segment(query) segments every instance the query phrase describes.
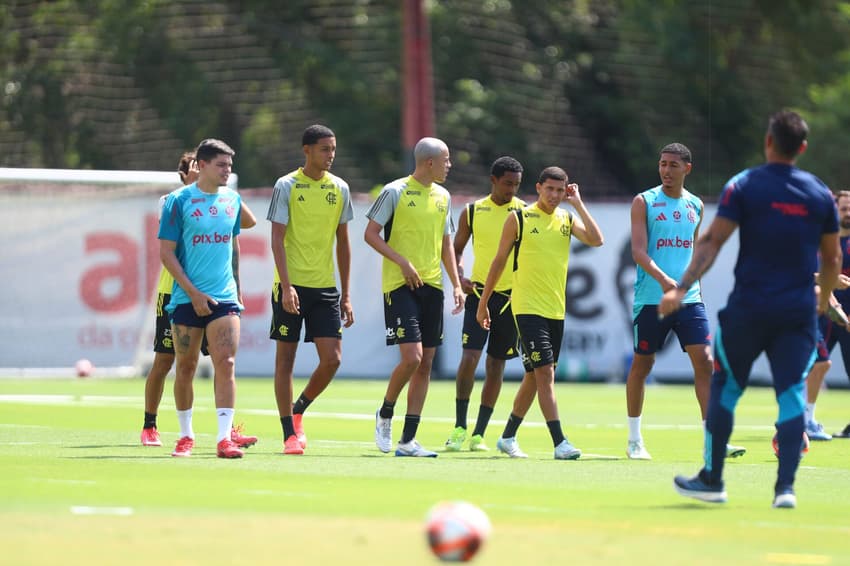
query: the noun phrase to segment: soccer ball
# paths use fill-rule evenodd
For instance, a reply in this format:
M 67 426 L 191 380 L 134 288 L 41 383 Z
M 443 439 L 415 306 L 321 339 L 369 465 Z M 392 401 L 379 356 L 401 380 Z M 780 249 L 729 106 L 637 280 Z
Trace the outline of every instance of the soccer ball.
M 76 362 L 75 366 L 75 370 L 78 377 L 87 377 L 91 374 L 94 368 L 93 364 L 87 359 L 81 359 Z
M 809 451 L 810 443 L 808 436 L 804 431 L 803 433 L 800 452 L 801 458 Z M 778 438 L 775 434 L 772 440 L 772 444 L 773 450 L 776 456 L 779 457 L 779 453 Z
M 426 519 L 426 534 L 428 543 L 433 553 L 443 561 L 465 562 L 474 557 L 488 537 L 491 531 L 491 524 L 486 514 L 479 507 L 467 502 L 459 501 L 455 502 L 439 502 L 429 510 Z

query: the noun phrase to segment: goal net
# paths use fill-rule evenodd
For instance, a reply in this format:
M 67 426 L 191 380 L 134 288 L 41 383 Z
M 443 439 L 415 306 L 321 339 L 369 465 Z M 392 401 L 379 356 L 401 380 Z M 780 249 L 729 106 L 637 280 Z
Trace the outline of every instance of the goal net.
M 177 172 L 64 170 L 0 168 L 0 206 L 9 213 L 7 222 L 0 224 L 0 235 L 6 243 L 0 255 L 6 308 L 0 326 L 0 376 L 53 376 L 74 375 L 77 360 L 90 359 L 98 376 L 144 376 L 152 359 L 156 290 L 161 267 L 157 240 L 159 197 L 181 186 Z M 236 175 L 228 182 L 235 187 Z

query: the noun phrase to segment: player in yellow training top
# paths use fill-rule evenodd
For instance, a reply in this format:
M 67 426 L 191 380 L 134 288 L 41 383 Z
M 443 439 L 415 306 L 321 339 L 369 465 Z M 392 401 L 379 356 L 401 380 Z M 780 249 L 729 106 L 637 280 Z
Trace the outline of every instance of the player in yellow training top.
M 411 175 L 394 181 L 385 186 L 367 214 L 369 220 L 364 236 L 367 243 L 383 256 L 382 282 L 387 346 L 398 344 L 401 358 L 391 375 L 382 405 L 376 414 L 375 442 L 380 451 L 386 453 L 391 450 L 394 406 L 403 388 L 409 382 L 405 423 L 401 439 L 397 446 L 396 456 L 437 457 L 436 453 L 423 448 L 415 438 L 427 392 L 434 355 L 443 338 L 443 300 L 441 259 L 453 286 L 454 315 L 463 310 L 464 296 L 459 280 L 454 252 L 451 242 L 452 225 L 450 196 L 447 190 L 438 184 L 444 182 L 451 166 L 449 150 L 443 140 L 427 137 L 419 140 L 414 149 L 415 169 Z
M 275 264 L 275 279 L 272 294 L 273 315 L 270 336 L 276 343 L 274 388 L 284 439 L 284 454 L 303 454 L 307 441 L 302 422 L 304 411 L 331 382 L 341 362 L 342 322 L 347 328 L 353 324 L 354 318 L 349 291 L 351 248 L 348 233 L 348 223 L 353 217 L 348 183 L 329 172 L 335 156 L 336 140 L 334 132 L 324 125 L 311 125 L 302 134 L 302 147 L 305 158 L 305 165 L 276 181 L 267 217 L 272 223 L 271 245 Z M 305 388 L 293 406 L 293 368 L 303 322 L 305 329 L 305 342 L 314 342 L 319 361 Z M 335 246 L 342 293 L 337 290 L 333 264 Z
M 145 390 L 145 407 L 143 428 L 141 434 L 141 443 L 145 446 L 162 446 L 157 426 L 157 415 L 162 396 L 167 375 L 174 363 L 174 353 L 171 323 L 166 308 L 170 301 L 174 280 L 170 273 L 163 266 L 161 270 L 157 290 L 157 299 L 154 344 L 154 359 L 146 379 Z M 183 153 L 178 164 L 177 172 L 184 186 L 194 183 L 198 177 L 198 168 L 193 151 Z M 250 446 L 257 442 L 257 437 L 240 434 L 242 430 L 240 425 L 231 431 L 231 440 L 243 448 Z M 240 220 L 242 229 L 252 228 L 256 223 L 256 218 L 243 201 Z M 207 356 L 206 336 L 201 351 Z M 167 196 L 162 196 L 159 203 L 160 212 Z
M 467 437 L 467 414 L 477 366 L 486 341 L 485 379 L 481 394 L 481 402 L 474 431 L 469 440 L 469 450 L 474 451 L 488 451 L 483 438 L 501 388 L 506 361 L 518 356 L 517 332 L 510 303 L 511 298 L 512 270 L 505 270 L 497 283 L 488 305 L 493 316 L 490 332 L 483 329 L 476 320 L 479 298 L 490 266 L 497 250 L 505 220 L 512 211 L 522 209 L 526 204 L 515 196 L 521 183 L 523 167 L 516 159 L 506 156 L 498 158 L 492 165 L 490 178 L 491 186 L 489 195 L 467 205 L 460 216 L 454 242 L 454 248 L 463 289 L 467 295 L 463 326 L 462 343 L 463 351 L 456 378 L 456 423 L 445 445 L 445 451 L 459 451 Z M 471 236 L 473 243 L 474 261 L 470 278 L 463 277 L 462 253 Z
M 581 199 L 578 184 L 567 184 L 568 176 L 560 167 L 548 167 L 541 172 L 536 187 L 538 198 L 536 203 L 512 214 L 506 220 L 497 252 L 488 274 L 477 312 L 477 320 L 487 330 L 492 325 L 488 302 L 505 268 L 510 252 L 514 250 L 512 307 L 520 338 L 525 375 L 514 400 L 513 409 L 501 438 L 497 442 L 497 449 L 515 458 L 528 457 L 520 449 L 516 439 L 516 431 L 532 403 L 536 394 L 554 445 L 554 459 L 578 459 L 582 452 L 566 439 L 560 423 L 554 388 L 554 369 L 558 359 L 563 334 L 565 313 L 565 294 L 571 239 L 574 234 L 585 245 L 596 247 L 603 245 L 603 235 Z M 558 207 L 562 200 L 572 205 L 579 216 Z

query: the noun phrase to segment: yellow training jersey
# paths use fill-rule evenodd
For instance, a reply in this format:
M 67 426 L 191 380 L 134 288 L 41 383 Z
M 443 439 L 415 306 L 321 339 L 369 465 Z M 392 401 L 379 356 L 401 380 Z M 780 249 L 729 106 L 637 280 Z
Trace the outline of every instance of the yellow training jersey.
M 442 273 L 441 264 L 443 236 L 453 232 L 450 211 L 450 195 L 446 189 L 435 183 L 425 187 L 410 175 L 386 185 L 366 216 L 384 227 L 384 239 L 390 247 L 413 264 L 424 283 L 442 289 Z M 385 294 L 406 284 L 400 267 L 394 262 L 384 257 L 382 272 L 382 289 Z
M 522 200 L 516 197 L 506 204 L 498 205 L 492 200 L 491 195 L 476 201 L 464 209 L 472 237 L 474 259 L 471 280 L 484 285 L 492 262 L 497 252 L 505 221 L 511 211 L 523 209 L 526 205 Z M 506 291 L 511 289 L 513 273 L 509 265 L 503 272 L 494 289 L 496 291 Z
M 518 234 L 517 269 L 513 274 L 512 309 L 514 314 L 531 314 L 550 319 L 565 319 L 565 295 L 573 217 L 564 209 L 558 208 L 551 214 L 544 213 L 536 203 L 517 213 L 521 215 L 521 227 Z
M 300 168 L 277 180 L 275 185 L 267 219 L 287 226 L 284 241 L 288 275 L 291 284 L 305 287 L 320 288 L 336 287 L 336 282 L 333 261 L 335 239 L 338 226 L 351 220 L 353 215 L 349 189 L 347 182 L 327 172 L 320 180 L 315 180 L 302 173 L 304 169 Z M 279 273 L 275 267 L 274 282 L 280 282 Z
M 159 294 L 171 294 L 174 284 L 174 280 L 169 271 L 163 267 L 162 268 L 160 274 L 159 281 L 157 289 Z

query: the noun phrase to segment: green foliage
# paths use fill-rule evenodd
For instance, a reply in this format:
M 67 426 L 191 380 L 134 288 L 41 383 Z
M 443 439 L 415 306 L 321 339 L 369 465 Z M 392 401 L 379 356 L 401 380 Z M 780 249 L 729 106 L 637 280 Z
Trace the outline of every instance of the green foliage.
M 767 115 L 782 107 L 800 108 L 812 126 L 812 150 L 802 159 L 833 184 L 847 183 L 848 172 L 839 151 L 846 131 L 850 21 L 848 2 L 833 0 L 653 1 L 643 0 L 433 0 L 425 3 L 431 30 L 437 133 L 456 148 L 454 182 L 473 186 L 496 156 L 514 153 L 531 172 L 547 164 L 582 159 L 586 174 L 603 169 L 615 181 L 609 192 L 631 193 L 657 182 L 656 151 L 668 141 L 682 141 L 695 152 L 695 169 L 688 186 L 702 195 L 716 194 L 730 175 L 761 160 L 761 140 Z M 7 1 L 0 10 L 0 145 L 5 165 L 112 168 L 117 167 L 172 168 L 175 157 L 166 148 L 188 148 L 209 135 L 232 141 L 239 154 L 238 166 L 243 186 L 267 186 L 286 169 L 299 164 L 297 137 L 309 122 L 327 122 L 340 136 L 339 173 L 356 178 L 359 191 L 404 173 L 400 138 L 401 94 L 401 8 L 391 0 L 299 0 L 295 1 L 249 0 L 221 3 L 114 0 Z M 593 153 L 574 153 L 584 143 Z

